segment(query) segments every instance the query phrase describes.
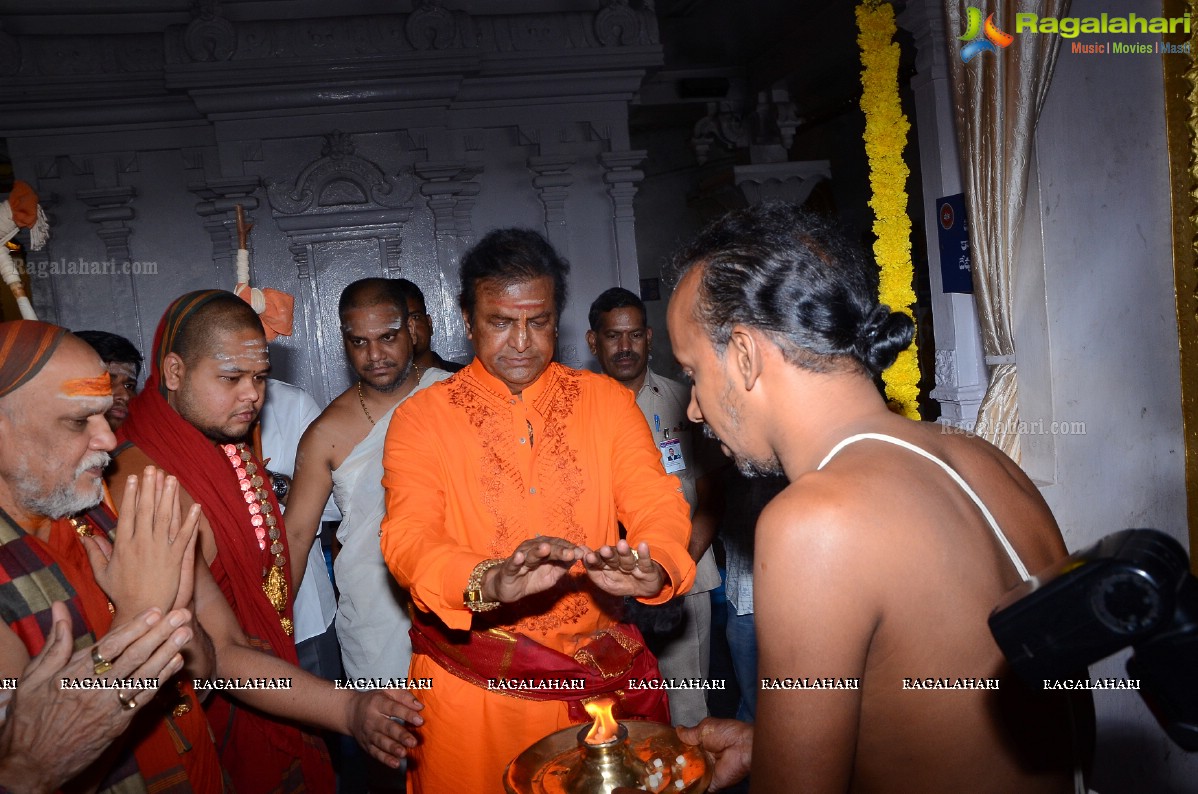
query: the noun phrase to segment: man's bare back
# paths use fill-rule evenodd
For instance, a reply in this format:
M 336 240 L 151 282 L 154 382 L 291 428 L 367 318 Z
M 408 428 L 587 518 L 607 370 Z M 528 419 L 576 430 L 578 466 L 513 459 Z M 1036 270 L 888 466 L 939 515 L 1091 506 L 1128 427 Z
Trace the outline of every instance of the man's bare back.
M 801 476 L 765 509 L 757 530 L 756 596 L 761 678 L 860 678 L 860 691 L 768 690 L 760 693 L 753 770 L 769 770 L 769 758 L 788 756 L 820 781 L 841 780 L 826 790 L 997 791 L 1065 791 L 1069 787 L 1068 748 L 1053 747 L 1051 737 L 1067 735 L 1068 715 L 1059 699 L 1030 695 L 1011 678 L 986 623 L 993 606 L 1020 578 L 980 511 L 948 474 L 913 452 L 880 440 L 863 440 L 846 446 L 824 469 Z M 1036 572 L 1066 553 L 1054 520 L 1034 486 L 1003 453 L 982 441 L 892 416 L 852 431 L 885 433 L 918 445 L 956 469 L 990 510 L 1027 568 Z M 998 686 L 994 689 L 943 689 L 947 686 Z
M 752 771 L 753 792 L 938 791 L 1051 792 L 1068 790 L 1074 761 L 1068 706 L 1061 699 L 1027 691 L 1010 675 L 986 624 L 992 608 L 1022 577 L 968 492 L 933 461 L 884 439 L 858 439 L 821 466 L 841 441 L 870 432 L 905 441 L 948 464 L 975 491 L 1028 569 L 1035 573 L 1067 554 L 1051 513 L 1031 482 L 995 446 L 892 414 L 875 384 L 914 336 L 910 318 L 879 303 L 877 266 L 849 246 L 827 220 L 783 204 L 763 204 L 730 214 L 704 230 L 671 267 L 678 283 L 667 313 L 675 358 L 693 381 L 689 418 L 706 423 L 744 473 L 784 473 L 791 483 L 761 514 L 755 534 L 754 598 L 761 684 L 756 725 L 710 720 L 680 735 L 717 755 L 716 784 L 725 785 Z M 829 681 L 832 689 L 803 685 Z

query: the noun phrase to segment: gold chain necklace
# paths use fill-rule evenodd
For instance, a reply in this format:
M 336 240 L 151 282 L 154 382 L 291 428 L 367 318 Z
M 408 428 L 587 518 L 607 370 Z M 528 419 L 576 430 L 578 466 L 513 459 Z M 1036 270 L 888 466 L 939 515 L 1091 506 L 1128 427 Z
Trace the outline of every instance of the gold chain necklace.
M 357 391 L 360 405 L 365 416 L 372 425 L 376 424 L 366 405 L 361 378 L 357 385 Z M 418 364 L 413 363 L 413 367 L 416 378 L 418 384 L 422 376 L 422 371 Z
M 360 405 L 364 414 L 372 426 L 376 424 L 366 405 L 361 381 L 360 379 L 357 385 L 357 389 Z

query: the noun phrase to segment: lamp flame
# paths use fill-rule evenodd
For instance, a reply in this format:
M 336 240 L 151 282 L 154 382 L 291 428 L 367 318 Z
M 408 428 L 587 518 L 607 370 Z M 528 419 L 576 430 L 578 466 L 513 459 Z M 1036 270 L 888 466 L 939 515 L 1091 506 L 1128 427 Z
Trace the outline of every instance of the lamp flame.
M 609 741 L 616 736 L 618 725 L 612 713 L 614 700 L 603 698 L 584 704 L 585 711 L 595 719 L 592 727 L 584 739 L 587 744 L 597 745 Z

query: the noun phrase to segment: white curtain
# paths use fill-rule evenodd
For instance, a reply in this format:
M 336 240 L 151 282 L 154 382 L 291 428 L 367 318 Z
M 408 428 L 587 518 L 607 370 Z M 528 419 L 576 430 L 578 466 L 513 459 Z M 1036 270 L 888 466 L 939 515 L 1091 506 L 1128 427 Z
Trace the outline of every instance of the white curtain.
M 1018 463 L 1020 457 L 1018 428 L 1017 371 L 1012 323 L 1012 298 L 1014 267 L 1018 256 L 1034 130 L 1048 89 L 1060 41 L 1058 34 L 1019 33 L 1008 46 L 978 53 L 967 64 L 962 61 L 961 50 L 973 40 L 986 37 L 984 27 L 969 42 L 958 39 L 967 32 L 968 20 L 962 0 L 944 0 L 957 129 L 969 226 L 975 300 L 981 326 L 986 363 L 990 366 L 989 385 L 980 406 L 976 433 L 995 444 Z M 1069 0 L 999 0 L 984 7 L 993 9 L 993 20 L 1005 33 L 1013 30 L 1017 12 L 1056 17 L 1067 16 Z

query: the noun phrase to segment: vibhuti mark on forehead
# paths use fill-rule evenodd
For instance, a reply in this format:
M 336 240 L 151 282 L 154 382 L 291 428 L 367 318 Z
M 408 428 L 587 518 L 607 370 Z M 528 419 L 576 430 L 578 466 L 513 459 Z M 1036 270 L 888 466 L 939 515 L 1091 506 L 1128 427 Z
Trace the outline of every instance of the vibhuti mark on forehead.
M 399 332 L 405 329 L 407 325 L 397 320 L 387 324 L 383 328 L 394 331 Z M 356 333 L 352 324 L 347 322 L 347 323 L 342 324 L 342 332 L 352 336 Z
M 96 398 L 111 397 L 112 391 L 111 378 L 107 371 L 105 374 L 88 378 L 77 378 L 68 380 L 62 383 L 60 390 L 62 395 L 71 398 Z
M 268 364 L 269 360 L 268 347 L 262 339 L 252 339 L 241 342 L 242 348 L 231 353 L 219 350 L 212 353 L 211 357 L 219 363 L 222 370 L 238 370 L 244 368 L 244 365 L 263 366 Z
M 251 353 L 258 353 L 264 355 L 267 353 L 267 345 L 264 339 L 258 339 L 256 338 L 243 341 L 242 345 L 246 352 Z

